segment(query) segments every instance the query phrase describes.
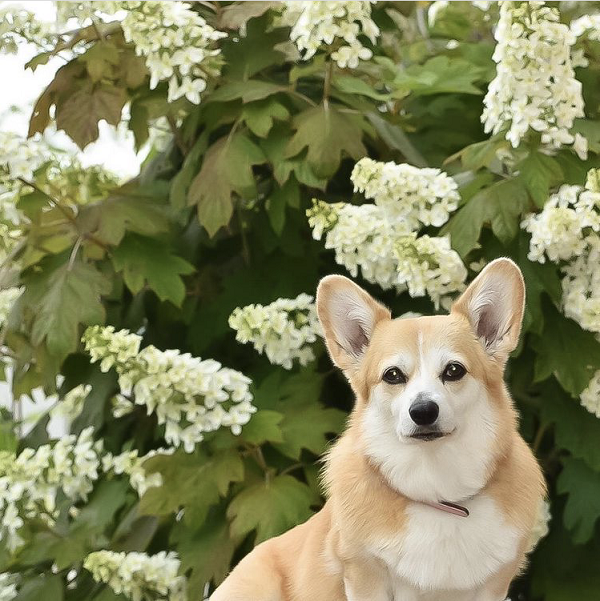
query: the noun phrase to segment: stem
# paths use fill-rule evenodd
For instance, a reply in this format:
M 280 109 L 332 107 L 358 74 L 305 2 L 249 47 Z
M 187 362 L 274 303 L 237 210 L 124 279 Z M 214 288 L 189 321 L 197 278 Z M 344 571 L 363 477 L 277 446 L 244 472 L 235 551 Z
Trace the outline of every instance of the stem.
M 304 464 L 300 463 L 296 463 L 289 466 L 283 470 L 280 474 L 281 475 L 285 475 L 297 469 L 305 467 L 304 466 Z
M 331 81 L 333 73 L 333 69 L 334 65 L 333 61 L 329 60 L 327 66 L 325 73 L 323 93 L 323 102 L 326 108 L 328 107 L 328 102 L 330 94 L 331 88 Z
M 290 93 L 305 101 L 305 102 L 311 106 L 315 107 L 318 105 L 314 101 L 305 95 L 292 88 L 289 88 L 288 91 Z
M 188 152 L 188 149 L 181 135 L 181 132 L 177 126 L 175 120 L 171 115 L 167 115 L 167 120 L 169 124 L 171 131 L 173 135 L 177 146 L 183 157 L 185 158 Z
M 547 429 L 547 425 L 541 423 L 536 433 L 536 435 L 532 444 L 532 449 L 537 456 L 537 452 L 541 444 L 544 435 Z
M 250 248 L 248 243 L 247 236 L 245 231 L 240 208 L 239 202 L 236 207 L 236 211 L 239 223 L 240 232 L 242 240 L 242 253 L 244 261 L 246 265 L 250 265 L 251 258 L 250 255 Z

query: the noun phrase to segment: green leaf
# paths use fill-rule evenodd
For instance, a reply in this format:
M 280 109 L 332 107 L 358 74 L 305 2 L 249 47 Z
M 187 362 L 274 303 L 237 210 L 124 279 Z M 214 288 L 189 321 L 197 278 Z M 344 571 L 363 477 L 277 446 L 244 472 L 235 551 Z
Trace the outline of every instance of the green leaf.
M 270 223 L 273 229 L 277 235 L 281 235 L 285 222 L 285 211 L 286 205 L 294 206 L 298 207 L 300 200 L 300 191 L 298 185 L 294 179 L 290 178 L 282 187 L 276 187 L 269 197 L 266 202 L 266 208 Z
M 226 83 L 218 88 L 208 97 L 207 102 L 228 102 L 234 100 L 241 99 L 243 103 L 247 103 L 263 99 L 288 89 L 284 86 L 260 80 L 248 80 L 246 81 L 234 81 Z
M 528 197 L 526 189 L 518 179 L 512 179 L 498 182 L 476 194 L 454 215 L 442 230 L 441 234 L 450 234 L 453 248 L 464 258 L 477 245 L 481 230 L 486 223 L 490 223 L 493 231 L 496 236 L 502 243 L 507 244 L 516 236 L 519 230 L 520 216 L 528 208 Z
M 597 472 L 600 472 L 600 425 L 600 420 L 594 415 L 589 412 L 576 400 L 569 397 L 558 387 L 553 383 L 549 383 L 541 390 L 541 415 L 544 423 L 554 424 L 554 434 L 556 447 L 568 450 L 573 457 L 584 460 L 589 467 Z
M 519 171 L 520 177 L 537 207 L 542 208 L 548 199 L 550 188 L 555 185 L 561 182 L 563 178 L 563 174 L 559 164 L 554 158 L 538 152 L 531 152 L 528 157 L 519 163 L 517 167 Z
M 332 83 L 336 88 L 342 92 L 352 94 L 363 95 L 376 100 L 384 101 L 389 100 L 390 94 L 377 92 L 374 88 L 365 81 L 357 77 L 349 76 L 338 76 L 333 78 Z
M 251 166 L 264 163 L 266 159 L 262 151 L 244 134 L 236 133 L 232 136 L 221 138 L 210 147 L 205 155 L 201 170 L 191 183 L 188 197 L 189 203 L 197 205 L 198 218 L 211 237 L 222 227 L 229 223 L 233 210 L 232 194 L 236 193 L 243 198 L 254 199 L 257 194 L 255 181 Z
M 57 105 L 56 114 L 57 129 L 63 129 L 74 141 L 82 149 L 99 137 L 98 122 L 103 119 L 108 123 L 115 126 L 120 122 L 122 110 L 128 99 L 126 91 L 113 85 L 107 84 L 95 85 L 88 83 Z
M 218 25 L 218 29 L 231 29 L 236 30 L 245 25 L 251 19 L 259 17 L 271 8 L 275 8 L 279 6 L 279 2 L 269 1 L 257 1 L 253 2 L 247 2 L 225 6 L 220 12 Z
M 317 176 L 330 177 L 338 170 L 343 154 L 347 155 L 356 160 L 366 155 L 366 150 L 362 142 L 362 131 L 360 123 L 330 105 L 326 106 L 323 105 L 308 109 L 295 117 L 294 124 L 296 132 L 287 147 L 286 154 L 288 158 L 298 155 L 303 149 L 307 149 L 306 159 Z
M 430 59 L 422 65 L 413 65 L 398 74 L 390 85 L 395 92 L 394 95 L 405 95 L 410 93 L 416 96 L 424 96 L 445 93 L 457 93 L 481 95 L 482 91 L 473 84 L 481 79 L 484 70 L 461 58 L 451 58 L 442 55 Z
M 229 525 L 223 512 L 219 510 L 212 513 L 200 528 L 194 529 L 182 522 L 177 523 L 172 532 L 171 541 L 175 543 L 177 552 L 181 559 L 182 571 L 192 570 L 188 580 L 189 590 L 203 590 L 206 583 L 213 581 L 217 586 L 227 576 L 239 539 L 230 536 Z
M 15 597 L 15 601 L 40 601 L 41 598 L 45 601 L 62 601 L 64 597 L 63 580 L 61 576 L 57 575 L 41 575 L 25 581 L 19 589 L 18 595 Z
M 33 315 L 33 322 L 31 330 L 31 338 L 34 345 L 39 345 L 45 340 L 49 353 L 62 358 L 77 348 L 79 340 L 79 324 L 91 325 L 103 322 L 105 312 L 100 298 L 111 290 L 110 283 L 105 276 L 98 271 L 94 265 L 77 260 L 71 263 L 64 256 L 57 256 L 43 261 L 38 265 L 39 270 L 32 271 L 24 280 L 26 288 L 22 298 L 23 304 L 31 310 Z
M 375 113 L 368 113 L 368 119 L 382 139 L 389 147 L 400 151 L 406 159 L 408 161 L 415 166 L 420 167 L 427 167 L 428 165 L 425 159 L 410 141 L 403 129 L 399 125 L 395 125 L 384 119 L 379 115 Z
M 186 508 L 185 519 L 201 523 L 204 519 L 210 507 L 218 503 L 220 498 L 226 495 L 231 483 L 243 481 L 244 474 L 243 462 L 236 451 L 222 451 L 217 456 L 209 458 L 201 454 L 186 454 L 180 451 L 170 456 L 157 456 L 144 462 L 144 469 L 149 473 L 160 472 L 163 478 L 163 486 L 149 489 L 141 499 L 139 510 L 140 514 L 153 515 L 163 515 L 178 511 L 181 506 Z
M 578 544 L 584 543 L 591 539 L 594 533 L 594 527 L 600 515 L 600 473 L 594 471 L 583 461 L 576 459 L 567 459 L 557 482 L 557 491 L 562 494 L 569 494 L 563 517 L 565 526 L 572 532 L 574 542 Z
M 484 167 L 489 167 L 493 161 L 497 160 L 497 150 L 508 143 L 503 139 L 492 138 L 484 141 L 471 144 L 446 159 L 443 164 L 448 164 L 454 160 L 460 158 L 463 167 L 468 170 L 476 171 Z
M 83 207 L 77 217 L 78 230 L 84 233 L 92 234 L 107 245 L 119 245 L 127 231 L 133 232 L 147 236 L 153 236 L 167 231 L 169 224 L 164 206 L 154 198 L 139 193 L 135 194 L 124 188 L 117 191 L 105 200 Z
M 289 113 L 285 106 L 273 98 L 270 98 L 263 101 L 253 102 L 245 106 L 243 110 L 243 117 L 250 130 L 259 137 L 266 137 L 273 126 L 274 120 L 288 120 Z
M 281 475 L 269 480 L 246 488 L 233 499 L 227 511 L 227 515 L 231 520 L 231 535 L 236 536 L 243 536 L 254 530 L 257 530 L 256 544 L 282 533 L 294 526 L 305 521 L 312 513 L 311 508 L 312 493 L 309 487 L 288 475 Z
M 535 365 L 535 381 L 541 381 L 554 375 L 564 389 L 576 398 L 585 389 L 596 370 L 600 368 L 600 344 L 596 339 L 593 333 L 585 331 L 574 321 L 565 317 L 551 303 L 544 303 L 545 327 L 542 336 L 535 336 L 532 340 L 532 345 L 537 354 Z
M 251 444 L 258 445 L 268 442 L 283 443 L 283 436 L 280 425 L 284 417 L 281 413 L 269 410 L 261 410 L 255 414 L 249 422 L 243 428 L 241 436 L 243 440 Z
M 173 254 L 166 245 L 153 238 L 145 237 L 135 234 L 128 234 L 113 252 L 112 261 L 116 271 L 123 273 L 124 280 L 128 288 L 135 294 L 141 290 L 146 282 L 162 301 L 168 300 L 180 307 L 185 297 L 185 286 L 180 276 L 189 274 L 194 271 L 194 266 L 183 259 Z

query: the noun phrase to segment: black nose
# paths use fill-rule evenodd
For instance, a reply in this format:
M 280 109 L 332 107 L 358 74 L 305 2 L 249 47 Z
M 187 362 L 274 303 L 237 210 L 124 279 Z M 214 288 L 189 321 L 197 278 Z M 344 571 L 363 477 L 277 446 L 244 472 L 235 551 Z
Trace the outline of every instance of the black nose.
M 412 404 L 409 409 L 409 414 L 414 423 L 420 426 L 432 425 L 437 419 L 439 412 L 439 406 L 434 401 L 428 400 L 426 401 L 417 401 Z

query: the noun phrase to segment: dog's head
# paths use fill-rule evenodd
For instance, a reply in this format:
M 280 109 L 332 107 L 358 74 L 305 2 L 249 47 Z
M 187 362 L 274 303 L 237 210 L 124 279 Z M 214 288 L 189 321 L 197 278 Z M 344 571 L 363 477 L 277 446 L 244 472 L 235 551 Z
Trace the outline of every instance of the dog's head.
M 358 286 L 343 276 L 328 276 L 321 281 L 317 293 L 317 311 L 324 330 L 327 347 L 334 363 L 344 371 L 357 395 L 354 419 L 363 434 L 367 454 L 383 468 L 390 478 L 403 480 L 404 492 L 413 496 L 465 495 L 472 488 L 477 488 L 515 425 L 514 411 L 503 384 L 504 367 L 509 354 L 517 346 L 523 314 L 525 291 L 522 275 L 516 265 L 508 259 L 498 259 L 487 266 L 454 304 L 449 315 L 403 319 L 392 319 L 389 311 Z M 453 469 L 441 489 L 422 495 L 417 481 L 414 487 L 405 483 L 412 478 L 409 464 L 422 465 L 427 459 L 440 468 L 451 457 L 454 462 L 464 462 L 465 483 Z M 400 468 L 403 458 L 407 462 L 405 470 Z M 457 486 L 450 485 L 453 477 Z

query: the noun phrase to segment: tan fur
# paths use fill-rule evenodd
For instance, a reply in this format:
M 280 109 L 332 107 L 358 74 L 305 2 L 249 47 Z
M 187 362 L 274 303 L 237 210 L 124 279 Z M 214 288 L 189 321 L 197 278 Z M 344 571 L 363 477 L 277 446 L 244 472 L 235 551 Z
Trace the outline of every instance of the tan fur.
M 427 345 L 449 344 L 466 358 L 468 372 L 485 386 L 495 406 L 499 422 L 488 479 L 480 493 L 490 495 L 500 508 L 506 520 L 521 533 L 517 558 L 485 582 L 485 600 L 504 600 L 511 581 L 524 565 L 529 533 L 534 523 L 539 502 L 545 491 L 542 473 L 532 453 L 518 433 L 516 414 L 503 381 L 504 361 L 518 341 L 524 294 L 514 299 L 516 316 L 498 348 L 486 351 L 474 332 L 469 303 L 474 289 L 481 284 L 480 276 L 457 302 L 450 315 L 406 320 L 392 320 L 388 311 L 359 288 L 361 297 L 371 308 L 375 318 L 368 346 L 362 356 L 356 357 L 337 341 L 328 304 L 333 293 L 356 292 L 354 284 L 340 276 L 329 276 L 319 287 L 317 304 L 329 351 L 335 363 L 344 370 L 356 395 L 356 403 L 347 429 L 328 454 L 325 478 L 328 500 L 323 509 L 304 524 L 260 545 L 242 561 L 212 596 L 210 601 L 347 601 L 343 579 L 353 582 L 356 599 L 395 601 L 389 589 L 386 567 L 367 553 L 367 549 L 391 536 L 401 536 L 406 526 L 407 506 L 414 502 L 396 491 L 365 455 L 361 417 L 369 400 L 370 390 L 381 380 L 381 360 L 402 347 L 415 353 L 419 334 Z M 525 288 L 513 279 L 521 277 L 515 265 L 502 259 L 492 268 L 495 277 L 512 279 L 517 291 Z M 479 599 L 465 594 L 464 599 Z M 436 599 L 429 593 L 426 599 Z

